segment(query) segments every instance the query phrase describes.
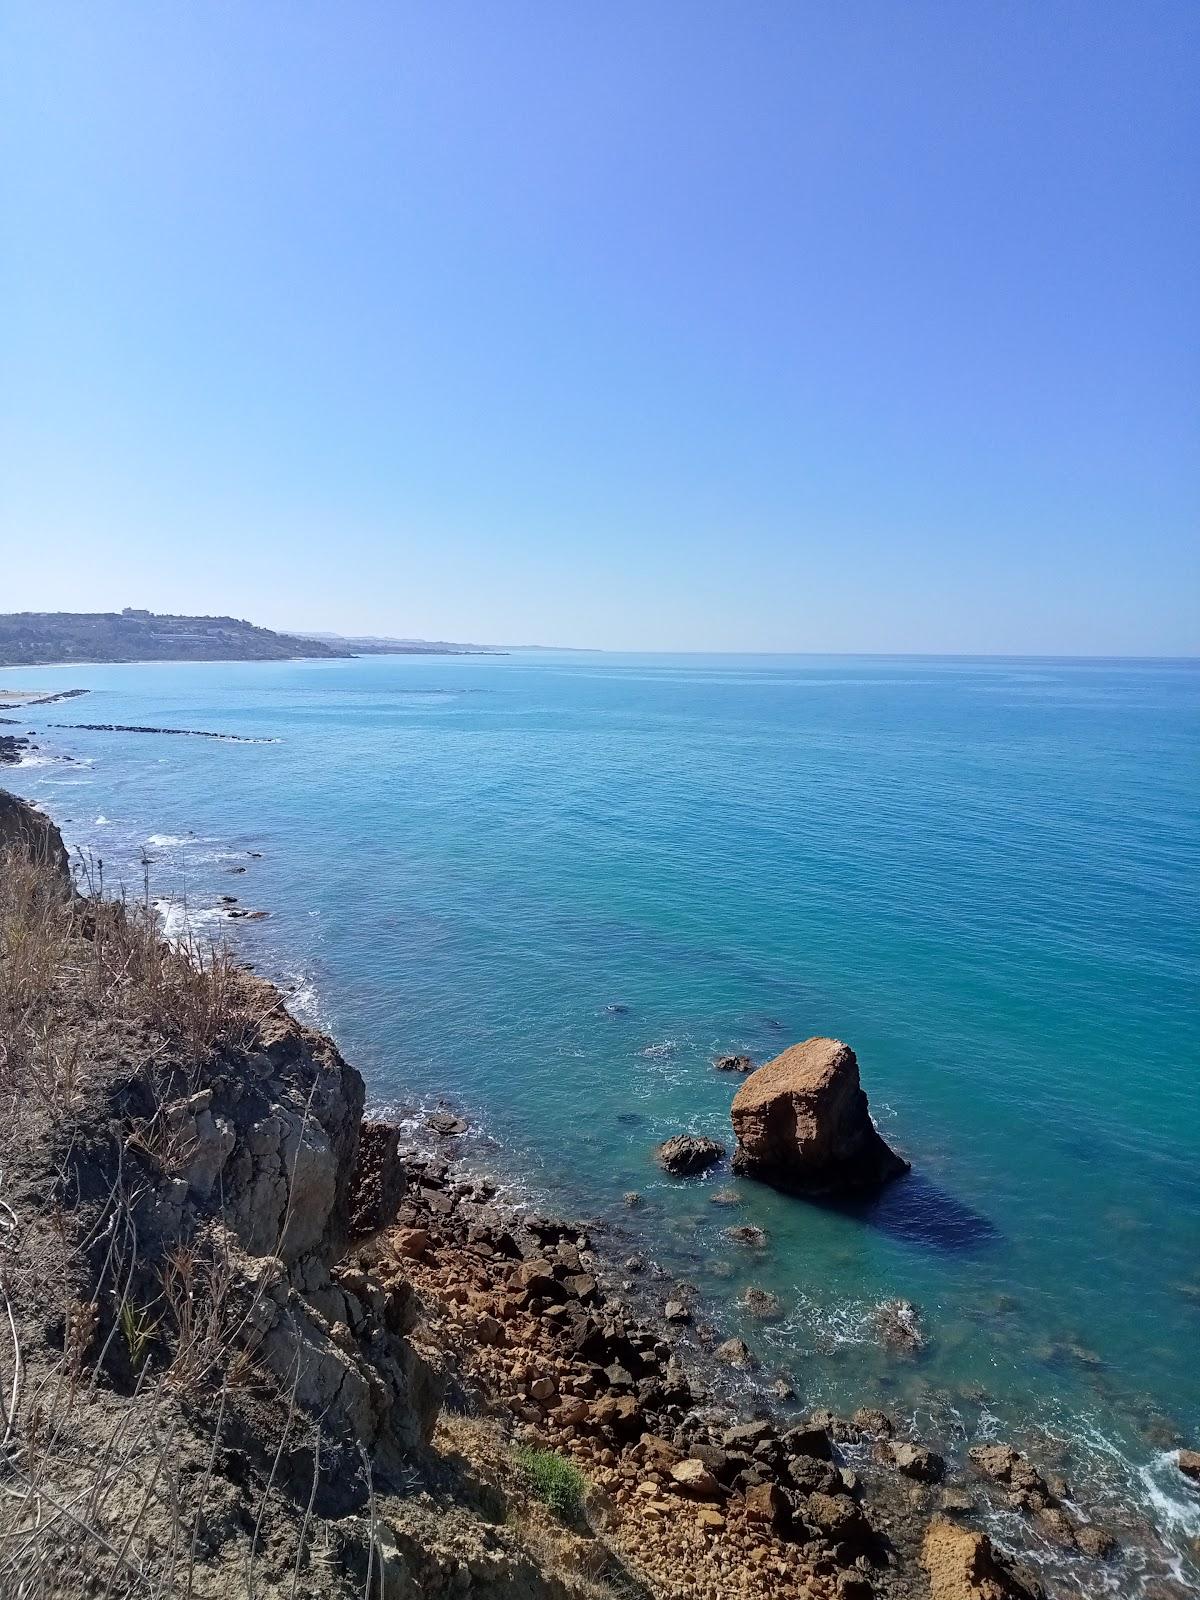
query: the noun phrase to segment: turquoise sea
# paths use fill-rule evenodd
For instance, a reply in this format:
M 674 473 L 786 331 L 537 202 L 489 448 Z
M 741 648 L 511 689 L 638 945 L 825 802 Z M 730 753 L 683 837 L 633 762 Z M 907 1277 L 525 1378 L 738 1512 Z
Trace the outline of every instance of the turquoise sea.
M 606 1221 L 621 1252 L 641 1251 L 698 1286 L 721 1325 L 744 1333 L 762 1359 L 760 1382 L 789 1372 L 803 1405 L 884 1403 L 945 1440 L 998 1434 L 1062 1459 L 1083 1503 L 1136 1496 L 1162 1538 L 1109 1573 L 1056 1566 L 1067 1588 L 1132 1595 L 1145 1575 L 1172 1568 L 1183 1593 L 1197 1578 L 1176 1556 L 1200 1533 L 1200 1508 L 1165 1454 L 1174 1441 L 1200 1442 L 1200 1012 L 1196 983 L 1200 821 L 1200 666 L 1194 662 L 630 655 L 530 652 L 495 658 L 370 658 L 340 662 L 68 667 L 0 672 L 0 688 L 89 688 L 87 697 L 15 715 L 39 731 L 42 754 L 0 779 L 46 806 L 71 840 L 103 858 L 106 879 L 140 887 L 144 849 L 155 891 L 199 929 L 229 934 L 259 967 L 296 985 L 296 1004 L 334 1032 L 380 1104 L 461 1106 L 498 1145 L 480 1154 L 565 1210 Z M 740 1181 L 737 1211 L 710 1203 L 730 1174 L 680 1184 L 658 1175 L 649 1155 L 657 1140 L 688 1126 L 728 1139 L 728 1104 L 739 1080 L 712 1070 L 715 1053 L 744 1050 L 760 1061 L 809 1034 L 836 1034 L 856 1049 L 874 1114 L 914 1171 L 870 1207 L 819 1208 Z M 919 1307 L 928 1343 L 917 1358 L 890 1355 L 875 1342 L 872 1309 L 897 1296 Z M 277 742 L 252 743 L 55 729 L 76 720 L 208 729 Z M 750 1283 L 779 1295 L 786 1315 L 768 1326 L 742 1317 L 736 1301 Z M 767 1229 L 767 1248 L 747 1252 L 721 1236 L 735 1220 Z M 271 913 L 256 923 L 224 920 L 219 895 Z

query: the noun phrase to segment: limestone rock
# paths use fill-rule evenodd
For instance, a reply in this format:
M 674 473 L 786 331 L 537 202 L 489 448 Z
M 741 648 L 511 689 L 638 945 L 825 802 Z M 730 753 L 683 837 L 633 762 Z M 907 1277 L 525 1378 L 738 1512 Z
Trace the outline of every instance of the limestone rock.
M 929 1576 L 931 1600 L 1044 1600 L 1044 1591 L 1035 1582 L 1027 1581 L 997 1554 L 986 1535 L 965 1529 L 942 1517 L 935 1517 L 928 1526 L 920 1558 Z
M 699 1498 L 714 1498 L 718 1492 L 717 1480 L 703 1462 L 697 1459 L 687 1458 L 675 1464 L 670 1470 L 673 1481 L 684 1491 Z
M 890 1149 L 871 1121 L 854 1051 L 838 1040 L 813 1038 L 789 1048 L 749 1076 L 740 1087 L 730 1110 L 736 1139 L 733 1169 L 788 1191 L 817 1195 L 867 1191 L 908 1170 L 908 1164 Z
M 945 1474 L 945 1462 L 941 1456 L 924 1446 L 908 1442 L 883 1440 L 877 1443 L 873 1451 L 874 1459 L 881 1464 L 891 1466 L 903 1474 L 919 1482 L 934 1483 L 941 1481 Z

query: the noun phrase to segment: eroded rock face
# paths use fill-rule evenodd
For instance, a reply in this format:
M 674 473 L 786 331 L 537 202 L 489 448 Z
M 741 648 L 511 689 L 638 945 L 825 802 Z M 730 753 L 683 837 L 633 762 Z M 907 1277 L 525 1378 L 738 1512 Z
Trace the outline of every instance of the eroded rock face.
M 908 1170 L 908 1163 L 893 1152 L 875 1128 L 869 1114 L 867 1098 L 860 1085 L 858 1064 L 853 1050 L 839 1040 L 813 1038 L 789 1048 L 749 1076 L 734 1097 L 731 1115 L 737 1143 L 733 1162 L 734 1170 L 791 1192 L 815 1195 L 869 1191 Z
M 71 885 L 68 854 L 57 826 L 37 808 L 5 790 L 0 790 L 0 857 L 12 849 L 36 862 L 49 864 L 65 891 Z
M 137 1219 L 161 1248 L 217 1227 L 225 1238 L 221 1252 L 252 1299 L 242 1337 L 257 1359 L 330 1432 L 381 1452 L 410 1450 L 430 1437 L 440 1398 L 440 1382 L 406 1338 L 404 1306 L 383 1296 L 344 1262 L 349 1238 L 390 1222 L 404 1190 L 395 1129 L 362 1121 L 364 1082 L 327 1037 L 302 1026 L 284 1010 L 274 989 L 245 973 L 260 1019 L 244 1052 L 219 1053 L 206 1069 L 207 1082 L 194 1093 L 160 1109 L 170 1149 L 177 1153 L 177 1171 L 143 1193 Z

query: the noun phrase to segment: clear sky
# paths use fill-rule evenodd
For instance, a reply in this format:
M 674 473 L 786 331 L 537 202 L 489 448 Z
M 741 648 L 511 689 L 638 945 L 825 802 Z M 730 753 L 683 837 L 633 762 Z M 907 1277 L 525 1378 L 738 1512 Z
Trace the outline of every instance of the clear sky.
M 1111 653 L 1199 653 L 1200 5 L 1194 0 L 471 0 L 0 1 L 0 516 L 0 609 L 151 608 L 235 613 L 272 626 L 636 648 Z

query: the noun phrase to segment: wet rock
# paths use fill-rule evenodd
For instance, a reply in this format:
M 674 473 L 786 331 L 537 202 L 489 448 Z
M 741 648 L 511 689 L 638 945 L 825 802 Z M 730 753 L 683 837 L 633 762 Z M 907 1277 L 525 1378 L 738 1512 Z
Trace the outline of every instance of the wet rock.
M 775 1440 L 775 1430 L 773 1424 L 765 1419 L 733 1425 L 722 1434 L 721 1443 L 724 1449 L 752 1453 L 759 1446 Z
M 664 1317 L 669 1322 L 683 1324 L 691 1321 L 691 1312 L 686 1303 L 680 1300 L 668 1300 L 664 1308 Z
M 642 1196 L 638 1193 L 634 1191 L 628 1191 L 623 1196 L 623 1202 L 625 1206 L 631 1209 L 641 1206 L 643 1202 Z
M 803 1455 L 792 1455 L 786 1461 L 786 1476 L 792 1486 L 806 1496 L 814 1493 L 831 1494 L 847 1491 L 848 1487 L 841 1478 L 841 1474 L 827 1462 Z
M 750 1056 L 742 1054 L 730 1054 L 716 1057 L 713 1064 L 718 1071 L 746 1074 L 754 1072 L 754 1062 Z
M 1075 1543 L 1081 1553 L 1093 1559 L 1106 1560 L 1116 1554 L 1119 1547 L 1116 1538 L 1107 1530 L 1095 1524 L 1081 1524 L 1074 1529 Z
M 904 1299 L 893 1299 L 881 1303 L 875 1310 L 872 1320 L 878 1340 L 887 1348 L 903 1354 L 914 1354 L 923 1348 L 925 1342 L 921 1326 L 920 1314 L 916 1306 Z
M 950 1516 L 963 1516 L 971 1514 L 975 1509 L 975 1502 L 972 1496 L 960 1488 L 956 1487 L 948 1487 L 942 1491 L 939 1504 L 941 1509 Z
M 750 1075 L 739 1089 L 730 1111 L 736 1138 L 734 1169 L 788 1191 L 811 1194 L 843 1193 L 870 1190 L 908 1170 L 908 1165 L 888 1147 L 870 1119 L 867 1098 L 860 1086 L 857 1058 L 848 1046 L 837 1040 L 814 1038 L 793 1046 Z
M 697 1134 L 679 1134 L 668 1139 L 656 1148 L 655 1155 L 658 1164 L 669 1173 L 681 1176 L 692 1175 L 705 1171 L 723 1159 L 726 1153 L 724 1147 L 714 1140 Z
M 1177 1451 L 1176 1464 L 1179 1471 L 1195 1484 L 1200 1484 L 1200 1451 L 1182 1448 Z
M 742 1198 L 736 1190 L 728 1189 L 723 1189 L 710 1196 L 710 1203 L 722 1206 L 736 1206 L 742 1204 Z
M 732 1242 L 750 1248 L 764 1248 L 767 1241 L 767 1233 L 760 1227 L 750 1224 L 737 1226 L 724 1230 L 724 1236 Z
M 880 1437 L 889 1438 L 894 1434 L 895 1429 L 893 1421 L 886 1413 L 874 1408 L 860 1408 L 854 1412 L 851 1421 L 853 1428 L 864 1434 Z M 835 1431 L 834 1437 L 841 1437 Z M 850 1438 L 845 1442 L 853 1442 Z
M 782 1315 L 782 1306 L 780 1300 L 773 1293 L 758 1287 L 752 1286 L 747 1288 L 740 1302 L 749 1314 L 760 1320 L 776 1320 Z
M 752 1352 L 741 1338 L 733 1337 L 718 1345 L 714 1353 L 715 1357 L 724 1364 L 740 1370 L 751 1370 L 756 1364 Z
M 426 1118 L 426 1126 L 432 1131 L 440 1136 L 446 1137 L 464 1134 L 470 1129 L 466 1119 L 445 1111 L 433 1113 Z
M 1045 1478 L 1017 1451 L 1006 1443 L 972 1448 L 969 1452 L 969 1457 L 976 1470 L 996 1483 L 1006 1486 L 1012 1492 L 1014 1503 L 1023 1509 L 1040 1510 L 1055 1502 Z

